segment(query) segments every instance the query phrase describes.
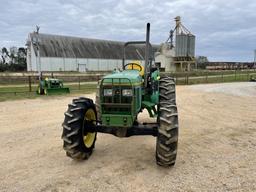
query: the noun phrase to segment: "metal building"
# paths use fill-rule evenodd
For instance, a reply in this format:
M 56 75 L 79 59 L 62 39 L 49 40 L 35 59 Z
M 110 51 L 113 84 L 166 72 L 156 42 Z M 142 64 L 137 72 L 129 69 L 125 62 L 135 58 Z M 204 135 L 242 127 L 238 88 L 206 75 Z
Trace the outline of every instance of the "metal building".
M 195 64 L 195 35 L 194 35 L 181 23 L 181 19 L 180 16 L 178 16 L 176 17 L 175 18 L 176 25 L 175 30 L 176 33 L 175 38 L 175 55 L 173 63 L 176 67 L 177 71 L 189 71 L 196 67 Z
M 172 47 L 171 49 L 168 43 L 162 43 L 160 46 L 159 50 L 160 51 L 155 53 L 155 62 L 158 63 L 159 66 L 161 71 L 165 71 L 167 72 L 172 71 L 176 71 L 176 67 L 173 63 L 175 55 L 175 51 Z
M 195 36 L 191 34 L 177 34 L 176 37 L 175 56 L 178 57 L 195 57 Z
M 161 68 L 164 68 L 161 70 L 170 71 L 189 71 L 195 68 L 195 36 L 181 23 L 181 19 L 178 15 L 175 19 L 176 25 L 174 29 L 170 31 L 170 35 L 165 43 L 161 45 L 160 50 L 156 55 L 156 59 L 155 57 L 156 62 L 160 63 Z
M 27 71 L 38 71 L 40 67 L 42 69 L 39 71 L 77 71 L 81 72 L 90 71 L 110 71 L 116 68 L 121 68 L 122 64 L 123 46 L 124 42 L 104 40 L 84 38 L 66 36 L 54 35 L 38 33 L 35 32 L 28 35 L 27 46 Z M 145 47 L 140 45 L 136 46 L 131 46 L 127 47 L 126 55 L 127 61 L 140 60 L 143 64 L 143 59 L 140 55 L 144 56 Z M 153 53 L 159 47 L 155 45 L 153 47 Z

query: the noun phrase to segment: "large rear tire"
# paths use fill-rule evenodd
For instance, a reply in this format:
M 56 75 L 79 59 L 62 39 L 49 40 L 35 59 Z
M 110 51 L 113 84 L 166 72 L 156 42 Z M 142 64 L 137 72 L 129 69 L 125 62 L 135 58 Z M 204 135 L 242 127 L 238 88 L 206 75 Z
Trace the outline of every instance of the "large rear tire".
M 176 103 L 175 82 L 173 78 L 169 77 L 161 77 L 159 85 L 160 98 L 159 105 L 159 119 L 158 117 L 159 126 L 157 139 L 156 150 L 156 161 L 158 165 L 167 167 L 175 164 L 177 154 L 178 138 L 178 115 Z
M 88 159 L 92 153 L 95 146 L 96 137 L 97 133 L 90 133 L 86 132 L 86 123 L 96 123 L 97 117 L 95 106 L 92 100 L 87 98 L 79 98 L 73 100 L 72 104 L 68 104 L 68 109 L 65 113 L 65 118 L 63 124 L 62 123 L 63 129 L 62 137 L 63 141 L 63 147 L 66 152 L 66 155 L 74 159 L 79 160 Z
M 98 121 L 102 122 L 101 121 L 101 117 L 100 104 L 100 87 L 98 84 L 97 88 L 95 102 L 97 115 Z

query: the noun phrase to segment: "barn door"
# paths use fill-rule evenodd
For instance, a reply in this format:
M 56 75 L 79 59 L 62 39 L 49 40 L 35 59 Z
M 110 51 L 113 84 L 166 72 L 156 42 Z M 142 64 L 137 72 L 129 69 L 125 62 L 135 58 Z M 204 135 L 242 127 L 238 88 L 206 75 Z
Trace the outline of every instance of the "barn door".
M 86 72 L 87 71 L 86 66 L 86 64 L 78 64 L 78 71 L 81 72 Z

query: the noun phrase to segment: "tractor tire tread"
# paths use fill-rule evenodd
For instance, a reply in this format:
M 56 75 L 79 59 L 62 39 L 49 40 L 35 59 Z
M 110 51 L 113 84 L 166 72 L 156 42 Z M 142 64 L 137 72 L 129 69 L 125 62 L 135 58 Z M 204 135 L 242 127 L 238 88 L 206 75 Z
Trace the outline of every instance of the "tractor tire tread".
M 165 77 L 161 77 L 159 87 L 159 121 L 160 125 L 158 131 L 156 150 L 156 161 L 158 165 L 166 167 L 173 166 L 175 163 L 177 154 L 178 136 L 178 115 L 176 103 L 175 82 L 173 78 L 164 76 Z
M 100 97 L 99 90 L 99 86 L 97 86 L 96 96 L 95 100 L 96 110 L 98 119 L 96 120 L 101 121 L 101 117 L 100 102 Z
M 68 105 L 68 110 L 64 113 L 65 117 L 64 121 L 62 125 L 63 129 L 62 136 L 63 144 L 63 148 L 66 152 L 66 155 L 71 158 L 77 160 L 81 160 L 88 159 L 89 157 L 92 153 L 95 146 L 96 136 L 93 143 L 91 147 L 86 147 L 83 140 L 83 132 L 84 116 L 87 110 L 92 108 L 96 114 L 96 112 L 95 105 L 91 99 L 81 97 L 77 99 L 73 99 L 72 103 Z

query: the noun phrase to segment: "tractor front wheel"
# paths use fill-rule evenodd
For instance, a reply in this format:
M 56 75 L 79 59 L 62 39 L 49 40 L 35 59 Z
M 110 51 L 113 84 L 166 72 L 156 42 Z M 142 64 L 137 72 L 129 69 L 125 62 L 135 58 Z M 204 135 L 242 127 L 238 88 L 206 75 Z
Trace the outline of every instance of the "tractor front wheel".
M 37 92 L 39 95 L 43 95 L 44 93 L 44 89 L 40 86 L 38 86 L 37 91 Z
M 97 116 L 95 106 L 92 100 L 87 98 L 79 98 L 73 100 L 72 104 L 68 104 L 68 109 L 65 113 L 65 118 L 63 124 L 63 131 L 62 135 L 63 143 L 63 147 L 66 152 L 66 155 L 74 159 L 79 160 L 88 159 L 92 153 L 95 145 L 96 138 L 97 132 L 92 133 L 86 131 L 86 124 L 96 124 Z
M 173 166 L 176 160 L 178 140 L 178 114 L 176 105 L 175 82 L 173 78 L 169 77 L 162 77 L 160 80 L 159 88 L 160 96 L 159 94 L 160 99 L 159 104 L 159 115 L 158 120 L 159 124 L 157 140 L 156 151 L 156 161 L 158 165 L 167 167 L 168 166 Z

